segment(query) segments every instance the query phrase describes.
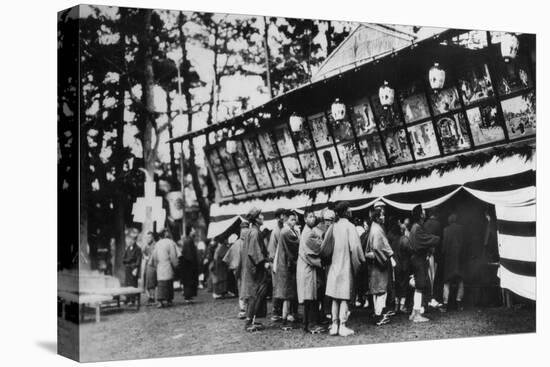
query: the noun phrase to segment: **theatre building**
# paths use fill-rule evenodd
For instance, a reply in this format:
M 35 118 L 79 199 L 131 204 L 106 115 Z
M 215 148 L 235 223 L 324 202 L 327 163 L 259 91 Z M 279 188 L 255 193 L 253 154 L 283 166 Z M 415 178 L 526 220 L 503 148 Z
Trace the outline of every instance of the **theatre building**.
M 463 261 L 466 277 L 466 303 L 480 305 L 501 304 L 504 288 L 517 300 L 535 300 L 536 244 L 535 240 L 536 192 L 535 35 L 434 28 L 362 24 L 330 55 L 309 82 L 241 115 L 171 140 L 176 143 L 206 135 L 208 143 L 205 148 L 209 172 L 216 185 L 217 201 L 211 207 L 208 237 L 224 236 L 237 229 L 242 217 L 254 206 L 263 209 L 266 229 L 272 229 L 275 224 L 273 212 L 280 207 L 303 213 L 304 208 L 321 209 L 343 200 L 350 202 L 353 216 L 359 221 L 367 216 L 375 201 L 384 200 L 388 219 L 405 218 L 417 203 L 436 212 L 443 227 L 452 212 L 466 228 L 467 243 Z

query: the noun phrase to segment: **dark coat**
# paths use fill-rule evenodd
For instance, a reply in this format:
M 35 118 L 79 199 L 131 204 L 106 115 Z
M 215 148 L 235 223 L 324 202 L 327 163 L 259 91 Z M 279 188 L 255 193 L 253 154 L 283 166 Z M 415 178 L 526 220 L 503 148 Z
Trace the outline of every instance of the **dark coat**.
M 132 287 L 138 287 L 138 279 L 140 275 L 140 270 L 142 259 L 142 252 L 140 247 L 136 244 L 126 247 L 124 252 L 122 261 L 125 268 L 125 286 Z M 136 275 L 132 274 L 135 269 L 137 269 Z
M 444 229 L 442 247 L 442 253 L 444 261 L 444 281 L 447 282 L 452 280 L 453 278 L 458 277 L 463 278 L 462 259 L 464 245 L 464 227 L 461 225 L 456 223 L 452 223 Z
M 288 226 L 284 226 L 280 233 L 279 245 L 278 245 L 275 258 L 274 269 L 274 297 L 280 299 L 288 300 L 289 299 L 297 299 L 296 269 L 298 256 L 299 242 L 299 238 L 296 232 Z
M 429 284 L 428 267 L 426 258 L 429 251 L 436 247 L 440 241 L 440 237 L 430 234 L 418 223 L 414 223 L 412 226 L 409 237 L 411 244 L 412 255 L 411 256 L 411 262 L 412 272 L 415 278 L 415 288 L 418 290 L 425 290 Z
M 220 242 L 214 254 L 212 270 L 211 274 L 212 278 L 213 292 L 217 294 L 223 294 L 227 292 L 228 280 L 228 275 L 229 269 L 226 263 L 223 262 L 223 258 L 224 258 L 229 249 L 225 243 Z
M 193 240 L 189 238 L 183 240 L 182 252 L 178 264 L 178 273 L 180 276 L 180 280 L 184 287 L 184 297 L 193 297 L 197 295 L 198 281 L 199 272 L 198 253 L 197 248 Z

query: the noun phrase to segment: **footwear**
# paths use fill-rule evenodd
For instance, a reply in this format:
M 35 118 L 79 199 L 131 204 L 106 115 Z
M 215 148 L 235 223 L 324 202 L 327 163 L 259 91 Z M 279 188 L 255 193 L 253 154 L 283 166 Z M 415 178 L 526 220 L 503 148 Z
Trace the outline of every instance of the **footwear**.
M 248 324 L 245 328 L 246 331 L 249 332 L 255 332 L 263 330 L 263 326 L 258 325 L 254 324 Z
M 278 315 L 273 315 L 270 320 L 274 322 L 278 322 L 282 321 L 282 317 Z
M 333 322 L 329 330 L 329 334 L 330 336 L 334 336 L 338 335 L 339 329 L 338 327 L 338 323 L 334 322 Z
M 288 315 L 287 317 L 287 321 L 293 323 L 295 323 L 297 321 L 295 317 L 292 315 Z
M 456 302 L 457 304 L 457 311 L 463 311 L 464 309 L 462 302 L 463 301 L 458 301 Z
M 355 307 L 359 308 L 360 306 L 361 308 L 362 304 L 361 302 L 357 300 L 356 302 L 355 300 Z
M 428 304 L 429 307 L 436 308 L 436 309 L 442 306 L 442 304 L 437 301 L 436 300 L 432 298 L 430 302 Z
M 325 329 L 323 326 L 317 325 L 310 329 L 309 328 L 309 333 L 312 334 L 320 334 L 326 331 L 326 327 Z
M 237 296 L 232 292 L 228 291 L 227 293 L 227 297 L 231 298 L 235 298 Z
M 350 336 L 354 334 L 354 332 L 353 330 L 348 328 L 345 324 L 341 323 L 338 331 L 338 335 L 343 336 L 343 337 Z
M 389 317 L 385 315 L 380 315 L 382 316 L 378 316 L 378 319 L 376 323 L 374 324 L 377 326 L 381 326 L 390 323 L 390 319 Z
M 287 323 L 286 323 L 282 325 L 281 330 L 285 331 L 289 331 L 293 330 L 293 326 Z
M 405 313 L 409 312 L 408 311 L 405 305 L 406 304 L 401 304 L 399 310 L 401 311 L 399 312 Z
M 387 311 L 385 314 L 384 312 L 384 316 L 388 317 L 395 316 L 396 314 L 396 312 L 392 310 Z
M 419 310 L 414 310 L 412 316 L 412 318 L 410 318 L 411 321 L 415 323 L 427 322 L 430 321 L 428 318 L 422 316 Z
M 443 304 L 439 309 L 440 312 L 442 313 L 446 313 L 447 311 L 447 304 Z
M 245 319 L 246 317 L 246 311 L 242 310 L 241 310 L 238 315 L 238 318 L 241 319 Z
M 223 298 L 223 295 L 218 295 L 220 294 L 213 293 L 212 295 L 213 299 L 219 299 Z

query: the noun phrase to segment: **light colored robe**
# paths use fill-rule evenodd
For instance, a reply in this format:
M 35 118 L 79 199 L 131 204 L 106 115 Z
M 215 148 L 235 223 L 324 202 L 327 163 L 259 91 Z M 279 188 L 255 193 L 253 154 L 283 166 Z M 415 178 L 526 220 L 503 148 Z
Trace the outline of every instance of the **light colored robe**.
M 300 240 L 297 264 L 297 291 L 299 304 L 306 300 L 316 300 L 318 288 L 318 271 L 322 271 L 320 252 L 322 241 L 323 232 L 318 228 L 310 228 L 306 226 L 303 231 Z
M 170 239 L 161 239 L 156 243 L 151 259 L 152 264 L 156 267 L 157 276 L 157 280 L 162 281 L 169 280 L 173 280 L 175 276 L 175 270 L 178 265 L 178 259 L 176 247 L 176 243 Z
M 380 254 L 378 257 L 387 259 L 385 263 L 382 265 L 374 259 L 368 262 L 369 286 L 369 294 L 377 294 L 386 293 L 388 289 L 390 277 L 390 270 L 389 257 L 393 255 L 393 251 L 389 243 L 384 230 L 380 224 L 373 222 L 368 235 L 367 241 L 366 252 L 372 252 Z
M 344 300 L 350 300 L 354 294 L 354 277 L 360 266 L 365 260 L 359 237 L 354 225 L 347 218 L 340 218 L 337 222 L 332 225 L 327 231 L 321 247 L 321 253 L 330 259 L 331 263 L 328 272 L 327 278 L 326 295 L 335 299 Z

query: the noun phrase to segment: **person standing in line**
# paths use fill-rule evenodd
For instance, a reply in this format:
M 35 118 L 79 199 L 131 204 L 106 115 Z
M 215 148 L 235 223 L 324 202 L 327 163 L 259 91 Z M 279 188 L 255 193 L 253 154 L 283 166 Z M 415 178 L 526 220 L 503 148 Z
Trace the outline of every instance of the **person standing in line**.
M 144 241 L 143 256 L 145 261 L 144 282 L 146 292 L 148 299 L 148 304 L 151 305 L 155 303 L 155 290 L 157 286 L 157 273 L 156 268 L 151 261 L 155 246 L 155 240 L 153 232 L 150 231 L 145 234 Z
M 251 224 L 249 229 L 244 239 L 243 245 L 244 257 L 242 273 L 242 283 L 243 297 L 248 299 L 248 303 L 247 316 L 245 326 L 246 332 L 254 332 L 263 329 L 263 324 L 256 322 L 256 317 L 260 314 L 262 305 L 267 295 L 271 281 L 271 266 L 267 249 L 260 227 L 262 226 L 264 218 L 259 208 L 252 208 L 247 215 L 247 219 Z
M 438 271 L 439 265 L 441 262 L 441 245 L 440 243 L 428 252 L 428 272 L 430 284 L 430 287 L 427 287 L 425 295 L 425 300 L 428 306 L 436 309 L 442 306 L 436 299 L 436 293 L 438 282 L 440 275 Z M 427 233 L 437 236 L 440 238 L 442 237 L 442 230 L 441 225 L 434 209 L 431 209 L 429 217 L 424 224 L 424 228 Z
M 369 293 L 373 295 L 375 318 L 375 324 L 379 327 L 390 322 L 391 313 L 382 313 L 386 307 L 387 294 L 390 283 L 390 270 L 395 264 L 393 257 L 393 251 L 388 241 L 383 227 L 385 218 L 384 210 L 383 206 L 375 206 L 373 220 L 368 237 L 365 257 L 368 261 L 369 289 Z
M 395 294 L 396 310 L 402 313 L 406 313 L 407 311 L 406 305 L 409 286 L 409 275 L 411 271 L 410 259 L 412 252 L 411 243 L 409 238 L 410 234 L 409 230 L 410 226 L 410 222 L 409 218 L 405 218 L 402 222 L 399 222 L 401 233 L 397 249 L 394 249 L 394 258 L 396 259 L 397 265 L 394 269 L 395 275 Z
M 275 255 L 273 264 L 274 282 L 273 286 L 274 290 L 274 298 L 282 300 L 282 312 L 283 330 L 289 330 L 293 328 L 287 322 L 294 322 L 296 318 L 292 314 L 291 303 L 297 299 L 296 280 L 296 266 L 298 255 L 299 239 L 299 235 L 295 230 L 297 218 L 295 213 L 289 213 L 286 221 L 280 233 L 279 243 Z
M 176 243 L 171 238 L 170 232 L 164 229 L 163 238 L 156 243 L 155 248 L 151 256 L 151 264 L 155 267 L 157 282 L 157 292 L 156 296 L 158 304 L 157 307 L 162 308 L 172 304 L 174 296 L 174 289 L 173 284 L 178 264 L 177 247 Z
M 350 336 L 354 334 L 353 330 L 348 328 L 346 324 L 350 313 L 349 308 L 349 303 L 352 299 L 354 291 L 354 277 L 361 263 L 365 262 L 365 258 L 361 248 L 360 240 L 354 225 L 349 220 L 349 203 L 345 202 L 341 202 L 336 205 L 335 209 L 338 220 L 327 231 L 321 247 L 321 253 L 326 257 L 330 258 L 331 264 L 328 271 L 326 291 L 326 295 L 332 298 L 332 324 L 329 331 L 330 335 Z
M 442 253 L 444 261 L 444 277 L 443 300 L 443 305 L 440 309 L 441 312 L 446 312 L 448 308 L 448 303 L 451 283 L 456 282 L 458 286 L 456 297 L 457 310 L 462 310 L 462 301 L 464 294 L 464 288 L 463 271 L 461 262 L 463 254 L 464 244 L 464 227 L 457 223 L 457 218 L 456 214 L 451 214 L 448 219 L 448 226 L 444 229 L 442 247 Z
M 229 269 L 226 263 L 223 262 L 223 259 L 228 251 L 229 247 L 228 240 L 223 238 L 218 241 L 217 247 L 214 253 L 212 264 L 212 269 L 211 273 L 212 277 L 212 285 L 213 289 L 212 296 L 215 299 L 220 299 L 225 297 L 228 293 L 228 275 Z
M 134 228 L 131 228 L 126 231 L 125 241 L 126 245 L 122 261 L 125 268 L 125 279 L 124 286 L 138 288 L 138 281 L 142 259 L 142 253 L 141 249 L 137 244 L 138 230 Z M 131 295 L 126 297 L 126 302 L 129 304 L 134 304 L 136 295 Z
M 421 315 L 422 301 L 422 295 L 430 285 L 428 271 L 428 263 L 427 258 L 428 254 L 434 247 L 438 245 L 440 238 L 425 231 L 423 227 L 425 216 L 425 212 L 420 204 L 412 209 L 412 226 L 410 232 L 410 238 L 412 251 L 411 262 L 414 281 L 414 289 L 413 310 L 409 319 L 414 322 L 425 322 L 430 320 Z
M 229 237 L 229 242 L 231 246 L 228 251 L 223 260 L 227 265 L 228 267 L 233 273 L 237 282 L 239 311 L 238 317 L 242 319 L 246 318 L 246 301 L 243 297 L 242 284 L 242 268 L 244 251 L 243 250 L 243 239 L 246 235 L 249 225 L 248 221 L 242 221 L 240 225 L 240 234 L 238 237 L 235 233 Z
M 273 264 L 278 245 L 279 243 L 281 230 L 288 219 L 288 211 L 282 208 L 278 208 L 275 212 L 275 217 L 277 220 L 277 224 L 270 234 L 269 241 L 267 249 L 269 256 L 269 261 Z M 275 294 L 275 290 L 273 286 L 272 291 L 272 314 L 271 321 L 277 322 L 282 320 L 282 300 L 276 298 L 274 292 Z M 271 270 L 272 285 L 276 284 L 275 283 L 275 274 Z
M 189 225 L 186 229 L 186 236 L 183 240 L 181 254 L 179 258 L 178 271 L 180 275 L 180 280 L 183 287 L 183 291 L 184 301 L 187 303 L 191 303 L 193 298 L 197 296 L 199 268 L 198 259 L 198 252 L 195 244 L 196 232 L 194 228 Z
M 330 263 L 331 259 L 327 256 L 321 256 L 322 271 L 319 274 L 319 299 L 322 303 L 320 324 L 328 327 L 330 323 L 330 319 L 332 318 L 332 299 L 326 295 L 326 284 L 328 272 L 330 268 Z M 328 208 L 324 208 L 321 214 L 322 219 L 316 227 L 321 231 L 323 241 L 327 232 L 327 231 L 334 223 L 336 219 L 336 215 L 334 211 Z
M 322 241 L 323 231 L 317 227 L 317 219 L 314 212 L 310 210 L 306 210 L 304 214 L 305 218 L 305 227 L 301 234 L 298 255 L 296 276 L 297 280 L 297 286 L 298 302 L 304 304 L 304 331 L 309 333 L 316 334 L 320 333 L 326 330 L 320 323 L 319 313 L 322 299 L 322 291 L 320 291 L 323 271 L 320 256 L 320 248 Z

